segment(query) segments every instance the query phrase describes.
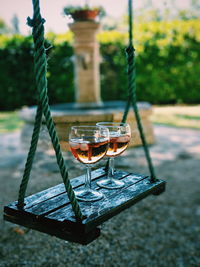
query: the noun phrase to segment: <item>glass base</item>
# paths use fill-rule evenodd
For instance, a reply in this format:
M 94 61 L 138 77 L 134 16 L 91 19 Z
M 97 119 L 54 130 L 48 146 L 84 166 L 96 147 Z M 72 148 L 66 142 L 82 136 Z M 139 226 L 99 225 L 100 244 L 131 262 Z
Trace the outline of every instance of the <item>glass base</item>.
M 122 188 L 124 186 L 124 182 L 111 178 L 113 179 L 107 179 L 101 180 L 97 182 L 98 186 L 109 189 L 115 189 Z
M 95 190 L 90 189 L 88 190 L 83 190 L 85 189 L 81 190 L 75 191 L 76 198 L 79 200 L 87 202 L 90 202 L 99 200 L 103 198 L 103 194 L 102 193 Z

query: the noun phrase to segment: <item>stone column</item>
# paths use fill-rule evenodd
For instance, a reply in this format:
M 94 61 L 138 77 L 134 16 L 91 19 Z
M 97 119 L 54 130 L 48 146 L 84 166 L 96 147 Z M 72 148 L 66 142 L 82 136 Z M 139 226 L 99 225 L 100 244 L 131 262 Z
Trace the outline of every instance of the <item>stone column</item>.
M 74 34 L 74 38 L 75 40 L 74 44 L 75 56 L 75 75 L 76 97 L 76 105 L 80 107 L 93 107 L 102 105 L 100 93 L 100 88 L 99 65 L 100 60 L 99 51 L 99 45 L 96 38 L 96 35 L 99 29 L 100 25 L 99 23 L 91 21 L 83 21 L 81 22 L 76 22 L 69 25 L 70 28 Z

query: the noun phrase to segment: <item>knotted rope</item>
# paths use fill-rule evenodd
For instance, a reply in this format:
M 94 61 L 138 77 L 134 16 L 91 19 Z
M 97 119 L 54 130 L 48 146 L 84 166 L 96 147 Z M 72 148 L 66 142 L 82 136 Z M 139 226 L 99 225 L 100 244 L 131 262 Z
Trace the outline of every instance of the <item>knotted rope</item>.
M 42 114 L 44 114 L 45 119 L 47 127 L 56 155 L 57 161 L 64 184 L 70 201 L 72 205 L 73 210 L 77 219 L 82 219 L 82 214 L 79 205 L 77 201 L 72 187 L 69 180 L 67 171 L 64 160 L 62 155 L 60 146 L 51 114 L 48 102 L 47 89 L 47 80 L 46 76 L 47 68 L 47 63 L 45 50 L 44 43 L 44 25 L 45 20 L 41 17 L 40 10 L 39 0 L 32 0 L 34 13 L 33 15 L 33 19 L 28 18 L 28 25 L 34 28 L 32 33 L 35 46 L 34 61 L 35 73 L 36 81 L 36 85 L 38 93 L 39 104 L 37 110 L 33 133 L 32 136 L 31 144 L 26 163 L 23 178 L 20 187 L 18 201 L 18 207 L 23 209 L 24 203 L 24 199 L 26 190 L 30 175 L 30 173 L 37 146 L 42 118 Z

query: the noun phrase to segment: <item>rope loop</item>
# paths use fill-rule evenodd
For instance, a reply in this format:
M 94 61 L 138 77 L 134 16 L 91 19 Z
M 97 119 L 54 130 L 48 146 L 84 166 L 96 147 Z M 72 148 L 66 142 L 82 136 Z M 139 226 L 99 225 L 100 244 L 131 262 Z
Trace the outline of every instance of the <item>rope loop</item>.
M 134 54 L 135 50 L 136 49 L 132 46 L 134 45 L 130 45 L 125 49 L 127 50 L 125 50 L 127 54 Z
M 27 25 L 31 27 L 36 27 L 40 25 L 40 24 L 44 24 L 46 21 L 44 18 L 40 17 L 36 19 L 36 18 L 31 19 L 30 17 L 27 17 Z

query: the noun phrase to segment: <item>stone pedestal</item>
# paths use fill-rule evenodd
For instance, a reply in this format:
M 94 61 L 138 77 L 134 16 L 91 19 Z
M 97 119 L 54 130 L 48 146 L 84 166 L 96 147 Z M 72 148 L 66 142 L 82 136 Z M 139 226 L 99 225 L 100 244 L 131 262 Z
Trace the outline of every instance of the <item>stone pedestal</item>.
M 96 38 L 96 35 L 100 27 L 99 23 L 91 21 L 84 21 L 80 22 L 76 22 L 69 25 L 70 28 L 74 34 L 74 39 L 75 61 L 75 69 L 76 103 L 76 107 L 82 107 L 101 106 L 102 104 L 100 94 L 100 89 L 99 66 L 100 59 L 99 52 L 99 45 Z
M 121 122 L 126 102 L 120 101 L 112 101 L 110 102 L 104 102 L 102 107 L 96 108 L 86 109 L 80 108 L 78 109 L 74 103 L 62 104 L 55 105 L 51 106 L 51 112 L 56 128 L 57 134 L 59 138 L 62 150 L 66 151 L 69 150 L 68 139 L 70 127 L 76 125 L 94 125 L 98 122 L 103 121 L 108 121 Z M 154 139 L 153 127 L 151 122 L 150 117 L 152 113 L 152 108 L 150 104 L 145 102 L 139 102 L 138 104 L 139 112 L 147 142 L 149 144 L 153 144 L 155 140 Z M 26 123 L 22 132 L 22 136 L 23 140 L 32 135 L 28 131 L 32 132 L 33 128 L 33 124 L 35 119 L 36 107 L 30 108 L 24 108 L 21 112 L 21 116 Z M 137 134 L 133 134 L 130 142 L 129 147 L 142 145 L 141 141 L 135 118 L 134 112 L 131 110 L 128 115 L 127 120 L 131 127 L 132 133 L 136 129 Z M 42 133 L 43 137 L 39 145 L 41 146 L 44 142 L 51 144 L 51 142 L 47 131 Z

